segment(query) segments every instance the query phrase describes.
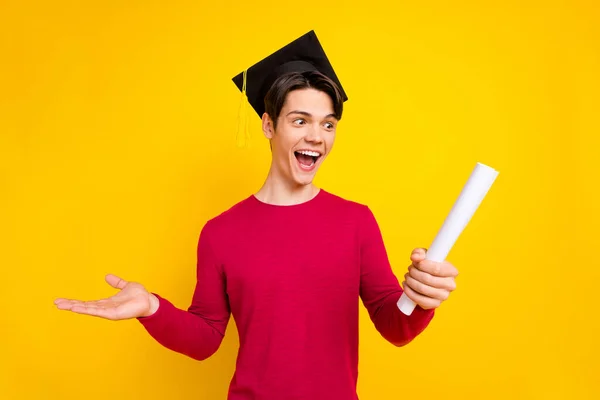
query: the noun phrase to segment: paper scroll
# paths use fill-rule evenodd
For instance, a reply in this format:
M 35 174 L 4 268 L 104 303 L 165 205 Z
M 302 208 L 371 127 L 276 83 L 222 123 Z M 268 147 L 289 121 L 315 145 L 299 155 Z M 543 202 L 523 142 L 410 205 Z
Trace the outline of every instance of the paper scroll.
M 433 242 L 427 252 L 426 259 L 438 262 L 444 261 L 458 238 L 466 226 L 493 184 L 498 174 L 498 172 L 492 168 L 478 162 L 441 228 L 438 232 Z M 397 303 L 400 310 L 406 315 L 411 315 L 415 307 L 415 303 L 403 293 Z

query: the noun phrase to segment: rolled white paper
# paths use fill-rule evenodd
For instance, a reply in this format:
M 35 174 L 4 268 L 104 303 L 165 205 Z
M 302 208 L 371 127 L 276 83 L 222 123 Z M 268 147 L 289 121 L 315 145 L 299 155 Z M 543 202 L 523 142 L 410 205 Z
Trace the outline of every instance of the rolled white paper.
M 438 262 L 443 262 L 458 238 L 466 226 L 493 184 L 498 174 L 498 172 L 492 168 L 481 163 L 477 163 L 469 178 L 445 221 L 427 252 L 426 259 Z M 416 305 L 414 302 L 403 293 L 397 303 L 398 308 L 406 315 L 411 315 Z

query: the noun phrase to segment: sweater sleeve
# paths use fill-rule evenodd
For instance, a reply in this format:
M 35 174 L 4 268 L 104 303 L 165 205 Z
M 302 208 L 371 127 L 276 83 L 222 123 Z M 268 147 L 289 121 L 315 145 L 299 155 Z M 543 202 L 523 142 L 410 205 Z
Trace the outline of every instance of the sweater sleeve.
M 222 267 L 215 256 L 214 248 L 211 243 L 209 223 L 202 229 L 197 248 L 197 280 L 191 304 L 187 310 L 180 309 L 164 298 L 155 294 L 159 301 L 159 309 L 151 316 L 137 318 L 152 337 L 162 345 L 169 349 L 183 354 L 198 360 L 205 360 L 217 351 L 223 339 L 230 316 L 230 309 L 225 287 L 225 278 Z
M 372 321 L 379 332 L 386 340 L 398 347 L 408 344 L 426 328 L 434 315 L 434 310 L 424 310 L 418 305 L 410 316 L 407 316 L 400 311 L 397 304 L 403 290 L 392 270 L 389 261 L 380 229 L 372 212 L 368 207 L 364 206 L 359 228 L 360 234 L 360 258 L 361 262 L 360 283 L 360 295 Z

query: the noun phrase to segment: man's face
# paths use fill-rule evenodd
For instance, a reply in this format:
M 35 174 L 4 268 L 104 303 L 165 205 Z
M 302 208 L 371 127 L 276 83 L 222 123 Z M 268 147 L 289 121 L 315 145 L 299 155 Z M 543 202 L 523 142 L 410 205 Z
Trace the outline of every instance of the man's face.
M 277 122 L 277 128 L 273 132 L 273 126 L 267 115 L 263 116 L 263 130 L 267 138 L 271 139 L 274 172 L 288 180 L 292 186 L 299 186 L 311 184 L 318 169 L 333 146 L 336 128 L 338 122 L 334 115 L 332 99 L 325 93 L 314 89 L 302 89 L 289 92 Z

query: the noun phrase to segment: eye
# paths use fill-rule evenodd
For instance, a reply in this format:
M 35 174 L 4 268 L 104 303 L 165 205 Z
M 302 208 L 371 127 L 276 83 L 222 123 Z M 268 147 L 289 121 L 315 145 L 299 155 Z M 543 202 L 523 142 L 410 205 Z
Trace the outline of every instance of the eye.
M 292 122 L 297 125 L 302 125 L 306 124 L 306 121 L 303 119 L 297 119 Z
M 330 130 L 334 128 L 335 127 L 333 123 L 329 122 L 326 122 L 325 125 L 326 129 Z

